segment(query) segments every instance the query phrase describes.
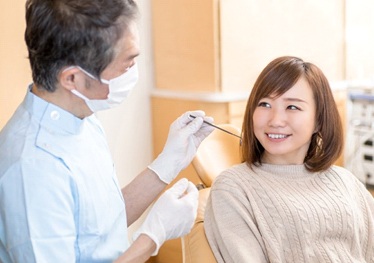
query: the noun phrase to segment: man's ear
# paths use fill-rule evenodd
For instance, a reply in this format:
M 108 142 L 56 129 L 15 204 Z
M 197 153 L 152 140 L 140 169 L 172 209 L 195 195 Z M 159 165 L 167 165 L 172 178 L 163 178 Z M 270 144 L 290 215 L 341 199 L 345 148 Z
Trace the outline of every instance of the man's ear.
M 73 66 L 71 67 L 67 67 L 63 69 L 62 70 L 58 77 L 58 81 L 62 87 L 70 91 L 76 89 L 77 85 L 78 87 L 80 85 L 78 83 L 82 81 L 81 78 L 82 78 L 79 73 L 81 73 L 81 70 L 80 72 L 79 68 Z

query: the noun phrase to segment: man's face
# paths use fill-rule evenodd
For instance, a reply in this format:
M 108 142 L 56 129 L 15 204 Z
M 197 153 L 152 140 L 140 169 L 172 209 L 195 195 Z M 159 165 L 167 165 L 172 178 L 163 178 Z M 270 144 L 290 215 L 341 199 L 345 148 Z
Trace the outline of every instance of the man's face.
M 139 37 L 137 25 L 133 21 L 126 30 L 123 35 L 119 40 L 115 48 L 115 56 L 113 60 L 102 73 L 100 77 L 103 79 L 108 80 L 115 78 L 123 74 L 131 67 L 135 64 L 135 59 L 139 54 Z M 90 87 L 87 91 L 87 93 L 91 93 L 87 97 L 94 99 L 106 99 L 109 93 L 109 89 L 108 85 L 99 82 L 99 81 L 88 78 L 86 78 Z
M 126 70 L 135 64 L 135 59 L 139 54 L 139 37 L 137 25 L 133 21 L 126 30 L 122 37 L 118 42 L 115 48 L 115 55 L 114 59 L 103 72 L 101 76 L 104 79 L 112 79 L 119 76 L 126 72 Z

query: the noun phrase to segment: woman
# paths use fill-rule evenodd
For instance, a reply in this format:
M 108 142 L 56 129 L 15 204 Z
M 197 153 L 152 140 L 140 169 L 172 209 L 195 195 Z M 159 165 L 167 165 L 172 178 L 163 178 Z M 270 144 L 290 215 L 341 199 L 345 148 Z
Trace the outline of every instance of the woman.
M 342 126 L 328 81 L 320 69 L 314 65 L 295 57 L 280 57 L 268 64 L 259 76 L 254 86 L 248 101 L 242 129 L 243 133 L 242 156 L 244 162 L 223 172 L 213 184 L 205 215 L 205 227 L 208 240 L 218 262 L 252 263 L 263 262 L 374 262 L 374 199 L 361 182 L 347 170 L 333 165 L 342 152 L 343 138 Z

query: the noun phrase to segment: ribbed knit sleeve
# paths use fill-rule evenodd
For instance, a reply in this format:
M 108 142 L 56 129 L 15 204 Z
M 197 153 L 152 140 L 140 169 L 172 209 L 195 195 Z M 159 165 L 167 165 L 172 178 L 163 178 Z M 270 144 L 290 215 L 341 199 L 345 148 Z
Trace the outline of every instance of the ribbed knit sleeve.
M 255 218 L 253 210 L 245 193 L 236 183 L 222 176 L 217 180 L 216 184 L 212 187 L 205 214 L 205 230 L 211 247 L 218 263 L 225 262 L 267 262 L 265 247 Z
M 218 262 L 350 262 L 365 262 L 374 263 L 374 199 L 361 183 L 348 171 L 339 167 L 333 167 L 322 173 L 309 173 L 303 165 L 264 165 L 250 169 L 245 163 L 227 170 L 221 174 L 213 184 L 205 215 L 205 226 L 207 237 Z

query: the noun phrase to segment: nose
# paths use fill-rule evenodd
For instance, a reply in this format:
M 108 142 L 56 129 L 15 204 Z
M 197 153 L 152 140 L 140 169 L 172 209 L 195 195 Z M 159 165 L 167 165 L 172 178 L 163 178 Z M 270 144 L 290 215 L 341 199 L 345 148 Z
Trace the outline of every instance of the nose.
M 269 120 L 269 126 L 274 127 L 284 127 L 286 124 L 286 114 L 285 112 L 280 110 L 272 109 Z

